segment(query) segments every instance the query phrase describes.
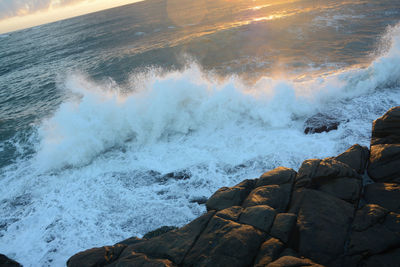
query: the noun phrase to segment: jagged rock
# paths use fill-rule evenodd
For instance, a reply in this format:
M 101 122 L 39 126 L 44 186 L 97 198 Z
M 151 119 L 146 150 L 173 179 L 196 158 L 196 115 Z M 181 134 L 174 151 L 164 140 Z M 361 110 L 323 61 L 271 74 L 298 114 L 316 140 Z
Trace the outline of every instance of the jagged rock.
M 322 192 L 310 189 L 299 189 L 294 192 L 289 212 L 297 214 L 297 226 L 293 242 L 297 243 L 299 253 L 320 263 L 329 265 L 329 263 L 335 260 L 343 254 L 349 225 L 353 218 L 354 208 L 351 204 Z
M 278 238 L 285 243 L 287 243 L 289 239 L 293 229 L 296 224 L 297 217 L 296 214 L 290 213 L 281 213 L 276 216 L 271 230 L 270 233 L 271 236 Z
M 217 212 L 215 215 L 219 217 L 227 220 L 238 221 L 243 209 L 241 206 L 232 206 L 234 207 L 227 208 L 223 210 Z
M 228 220 L 223 219 L 217 216 L 214 216 L 191 250 L 189 251 L 182 265 L 187 266 L 249 266 L 252 262 L 256 255 L 259 247 L 265 238 L 267 236 L 262 232 L 249 225 L 244 225 Z
M 245 208 L 240 216 L 239 221 L 242 223 L 246 224 L 251 225 L 265 232 L 269 232 L 270 229 L 274 221 L 275 215 L 276 217 L 276 212 L 274 209 L 267 205 L 257 205 L 259 206 L 254 206 L 246 208 Z
M 311 188 L 315 188 L 329 181 L 330 180 L 342 177 L 360 178 L 359 174 L 352 168 L 346 164 L 336 160 L 332 158 L 327 158 L 322 160 L 318 159 L 310 159 L 303 162 L 298 172 L 295 183 L 296 188 L 304 187 Z
M 357 203 L 360 197 L 361 192 L 362 184 L 361 180 L 353 178 L 349 178 L 345 177 L 346 178 L 339 178 L 330 180 L 323 184 L 318 187 L 318 190 L 325 192 L 331 195 L 351 203 Z
M 246 180 L 241 183 L 233 187 L 222 187 L 212 195 L 209 199 L 206 204 L 207 210 L 217 210 L 217 211 L 234 206 L 240 206 L 249 193 L 255 186 L 255 181 L 251 180 Z
M 304 266 L 317 267 L 325 267 L 322 265 L 318 264 L 314 262 L 309 259 L 303 258 L 298 258 L 291 256 L 283 256 L 277 260 L 267 265 L 266 267 L 300 267 Z
M 284 248 L 284 244 L 279 240 L 271 237 L 271 238 L 267 239 L 261 246 L 260 248 L 254 264 L 254 267 L 263 267 L 267 265 L 277 259 L 280 255 Z
M 371 150 L 370 161 L 368 169 L 368 174 L 374 181 L 379 182 L 390 182 L 396 180 L 400 177 L 400 144 L 379 144 L 371 146 Z
M 159 236 L 170 231 L 177 229 L 177 227 L 173 226 L 163 226 L 147 233 L 143 236 L 144 239 L 148 239 Z
M 338 120 L 325 114 L 319 113 L 318 113 L 313 116 L 307 119 L 304 124 L 304 132 L 305 134 L 309 134 L 327 132 L 334 130 L 337 130 L 340 123 Z
M 287 208 L 288 204 L 290 200 L 290 196 L 292 188 L 292 184 L 284 184 L 282 185 L 270 185 L 258 187 L 251 192 L 248 196 L 243 203 L 243 207 L 247 207 L 259 205 L 267 205 L 273 208 L 278 212 L 285 212 Z
M 21 265 L 17 262 L 13 260 L 2 254 L 0 254 L 0 266 L 3 267 L 22 267 L 22 265 Z
M 180 171 L 176 171 L 168 173 L 162 176 L 161 176 L 160 180 L 162 181 L 166 181 L 171 179 L 180 180 L 186 180 L 191 178 L 192 174 L 189 170 L 178 170 Z
M 117 243 L 116 245 L 120 244 L 123 245 L 129 246 L 143 241 L 144 240 L 137 237 L 131 237 L 129 238 Z
M 153 259 L 148 257 L 147 255 L 140 253 L 131 252 L 131 254 L 108 265 L 106 266 L 109 267 L 124 267 L 141 266 L 146 267 L 144 266 L 153 267 L 173 267 L 177 266 L 170 261 L 171 260 L 163 259 Z
M 104 266 L 110 264 L 118 258 L 122 252 L 127 246 L 122 244 L 118 244 L 114 246 L 108 246 L 97 248 L 93 248 L 76 254 L 69 259 L 68 258 L 67 265 L 69 267 L 89 267 Z
M 379 266 L 390 267 L 398 267 L 400 262 L 400 248 L 396 248 L 394 249 L 389 251 L 381 254 L 371 256 L 362 262 L 362 266 L 369 267 L 375 267 Z
M 400 213 L 400 185 L 392 183 L 374 183 L 366 186 L 365 187 L 364 197 L 366 202 L 372 204 L 377 204 L 391 211 L 398 213 Z
M 271 185 L 292 184 L 297 174 L 293 169 L 284 167 L 278 167 L 274 169 L 261 175 L 256 184 L 256 187 Z
M 384 115 L 373 122 L 371 142 L 371 146 L 379 144 L 400 144 L 400 106 L 389 109 Z
M 173 230 L 159 236 L 127 247 L 120 256 L 121 259 L 132 256 L 132 252 L 139 253 L 143 253 L 150 257 L 154 258 L 169 259 L 174 263 L 179 265 L 188 251 L 200 234 L 205 228 L 210 219 L 214 214 L 216 212 L 208 212 L 185 226 L 176 230 Z
M 355 170 L 360 174 L 363 174 L 366 168 L 368 162 L 369 156 L 369 151 L 367 147 L 356 144 L 351 147 L 347 150 L 333 159 L 337 159 L 336 160 L 346 164 Z
M 363 231 L 372 226 L 383 220 L 386 215 L 387 215 L 389 211 L 376 204 L 368 204 L 356 211 L 356 215 L 352 225 L 352 229 L 356 231 Z

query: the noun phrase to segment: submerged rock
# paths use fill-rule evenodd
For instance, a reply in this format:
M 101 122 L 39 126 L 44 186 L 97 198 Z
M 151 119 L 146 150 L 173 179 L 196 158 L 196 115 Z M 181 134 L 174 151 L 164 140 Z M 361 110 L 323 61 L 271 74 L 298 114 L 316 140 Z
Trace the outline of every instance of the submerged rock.
M 316 133 L 329 132 L 333 130 L 337 130 L 339 125 L 340 125 L 340 121 L 328 115 L 320 113 L 317 113 L 317 114 L 307 119 L 304 124 L 304 133 L 307 134 L 312 134 Z
M 11 259 L 10 259 L 6 256 L 2 254 L 0 254 L 0 266 L 3 267 L 22 267 L 22 265 L 21 265 L 17 262 Z

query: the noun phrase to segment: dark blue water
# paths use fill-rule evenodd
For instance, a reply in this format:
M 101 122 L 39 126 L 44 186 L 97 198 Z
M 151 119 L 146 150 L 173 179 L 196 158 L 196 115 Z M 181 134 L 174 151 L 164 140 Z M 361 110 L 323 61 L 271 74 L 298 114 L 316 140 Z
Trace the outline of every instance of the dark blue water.
M 61 266 L 70 255 L 85 248 L 112 243 L 133 235 L 140 235 L 160 225 L 181 225 L 199 215 L 205 208 L 190 201 L 197 197 L 207 197 L 219 187 L 231 184 L 279 165 L 296 168 L 305 158 L 332 156 L 356 142 L 367 145 L 371 121 L 391 106 L 400 104 L 399 82 L 400 78 L 400 4 L 396 1 L 238 1 L 199 1 L 189 4 L 184 1 L 150 0 L 130 5 L 6 34 L 0 36 L 0 252 L 9 254 L 27 266 Z M 302 122 L 317 112 L 327 113 L 344 121 L 338 131 L 316 136 L 304 136 Z M 160 182 L 158 174 L 184 170 L 191 174 L 189 180 Z

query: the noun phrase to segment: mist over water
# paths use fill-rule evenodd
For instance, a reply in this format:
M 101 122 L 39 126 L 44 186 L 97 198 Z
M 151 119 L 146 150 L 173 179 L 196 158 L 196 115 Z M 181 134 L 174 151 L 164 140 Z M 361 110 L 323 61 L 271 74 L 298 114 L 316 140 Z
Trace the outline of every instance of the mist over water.
M 167 1 L 145 1 L 136 4 L 0 36 L 0 111 L 0 251 L 28 266 L 63 266 L 70 256 L 83 249 L 115 243 L 131 236 L 138 236 L 163 225 L 181 226 L 203 213 L 206 208 L 195 201 L 207 198 L 220 187 L 233 185 L 247 178 L 253 178 L 277 166 L 298 168 L 303 160 L 337 155 L 355 143 L 368 146 L 372 121 L 383 114 L 388 108 L 400 104 L 400 12 L 397 1 L 290 1 L 286 3 L 269 1 L 213 1 L 200 1 L 194 6 L 174 6 Z M 340 120 L 339 130 L 327 133 L 304 135 L 304 121 L 318 112 Z M 185 16 L 195 9 L 196 16 Z M 170 177 L 171 172 L 185 174 Z

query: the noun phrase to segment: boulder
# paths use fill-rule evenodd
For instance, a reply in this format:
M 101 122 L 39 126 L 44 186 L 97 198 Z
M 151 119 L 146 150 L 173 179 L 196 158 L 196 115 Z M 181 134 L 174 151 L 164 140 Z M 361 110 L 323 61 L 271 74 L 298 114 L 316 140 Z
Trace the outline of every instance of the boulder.
M 356 215 L 352 225 L 352 229 L 355 231 L 363 231 L 383 220 L 388 213 L 389 211 L 376 204 L 368 204 L 356 211 Z
M 241 183 L 233 187 L 223 187 L 216 191 L 209 199 L 206 204 L 207 210 L 217 210 L 217 211 L 234 206 L 240 206 L 249 193 L 255 186 L 255 181 L 251 180 L 246 180 Z
M 384 115 L 373 122 L 371 142 L 371 146 L 379 144 L 400 144 L 400 106 L 389 109 Z
M 390 182 L 396 180 L 400 177 L 400 144 L 379 144 L 371 146 L 371 151 L 370 160 L 368 168 L 368 174 L 374 181 L 379 182 Z
M 207 227 L 184 259 L 183 266 L 250 266 L 254 259 L 261 244 L 264 240 L 266 236 L 263 232 L 249 225 L 240 224 L 232 221 L 223 219 L 217 216 L 214 216 L 209 223 Z
M 398 213 L 400 213 L 400 185 L 393 183 L 372 183 L 374 184 L 369 184 L 365 186 L 364 191 L 364 196 L 366 203 L 373 204 L 377 204 L 391 211 Z
M 243 207 L 247 207 L 259 205 L 267 205 L 273 208 L 278 212 L 285 212 L 287 208 L 290 198 L 292 188 L 292 184 L 285 184 L 281 185 L 272 185 L 262 186 L 258 187 L 251 192 L 248 196 L 243 203 Z
M 396 248 L 381 254 L 373 255 L 369 257 L 362 262 L 362 266 L 369 267 L 385 266 L 386 267 L 398 267 L 400 262 L 400 248 Z
M 353 218 L 354 206 L 342 200 L 319 191 L 310 189 L 299 189 L 294 192 L 289 210 L 289 212 L 297 214 L 297 224 L 293 242 L 297 245 L 299 253 L 304 256 L 321 263 L 329 265 L 332 261 L 336 260 L 343 254 L 349 226 Z
M 22 265 L 21 265 L 17 262 L 13 260 L 2 254 L 0 254 L 0 266 L 3 267 L 22 267 Z
M 271 185 L 291 184 L 293 183 L 297 173 L 292 169 L 290 168 L 282 167 L 278 167 L 274 169 L 261 175 L 256 184 L 256 187 Z
M 309 259 L 303 258 L 299 258 L 291 256 L 285 256 L 281 257 L 275 261 L 265 266 L 268 267 L 299 267 L 303 266 L 318 267 L 325 267 L 322 265 L 318 264 L 314 262 Z
M 341 199 L 351 203 L 357 203 L 360 197 L 362 187 L 362 183 L 360 179 L 352 178 L 345 177 L 343 178 L 339 178 L 330 180 L 320 185 L 317 189 L 320 191 L 324 192 Z
M 356 144 L 352 146 L 347 150 L 341 154 L 334 158 L 334 159 L 338 161 L 346 164 L 355 170 L 360 174 L 363 174 L 366 168 L 368 162 L 369 156 L 369 151 L 367 147 Z
M 276 211 L 274 209 L 267 205 L 257 205 L 259 206 L 255 206 L 249 207 L 244 209 L 239 219 L 240 223 L 251 225 L 265 232 L 269 232 L 273 222 L 276 215 Z
M 287 243 L 290 237 L 294 227 L 296 224 L 297 217 L 296 214 L 290 213 L 279 213 L 275 218 L 272 228 L 270 232 L 270 235 L 279 239 L 285 243 Z
M 214 215 L 227 220 L 238 221 L 243 209 L 241 206 L 232 206 L 234 207 L 227 208 L 218 212 Z
M 284 248 L 284 244 L 279 240 L 273 237 L 269 238 L 262 244 L 260 248 L 254 264 L 254 267 L 263 267 L 267 265 L 277 259 Z
M 333 130 L 337 130 L 340 124 L 339 120 L 336 119 L 326 114 L 318 113 L 311 117 L 306 120 L 304 124 L 304 133 L 307 134 L 312 134 L 317 133 L 328 132 Z
M 173 267 L 177 266 L 170 261 L 171 260 L 163 259 L 153 259 L 148 257 L 147 255 L 140 253 L 131 252 L 131 254 L 121 259 L 119 259 L 108 265 L 106 266 L 109 267 L 130 267 L 134 266 L 153 267 Z
M 177 229 L 177 227 L 173 226 L 163 226 L 147 233 L 143 236 L 143 239 L 148 239 L 159 236 L 170 231 Z
M 322 160 L 318 159 L 310 159 L 303 162 L 298 172 L 295 183 L 296 188 L 304 187 L 309 188 L 316 188 L 330 180 L 342 177 L 347 177 L 361 179 L 360 175 L 352 168 L 346 164 L 342 162 L 336 160 L 332 158 L 327 158 Z
M 121 259 L 131 257 L 132 253 L 143 253 L 150 257 L 158 259 L 167 259 L 178 265 L 182 263 L 184 257 L 195 241 L 205 228 L 215 212 L 208 212 L 180 229 L 173 230 L 161 235 L 127 247 L 120 256 Z
M 108 246 L 97 248 L 93 248 L 76 254 L 69 259 L 68 258 L 67 265 L 69 267 L 91 267 L 104 266 L 110 264 L 118 258 L 122 252 L 127 246 L 122 244 L 118 244 L 114 246 Z

